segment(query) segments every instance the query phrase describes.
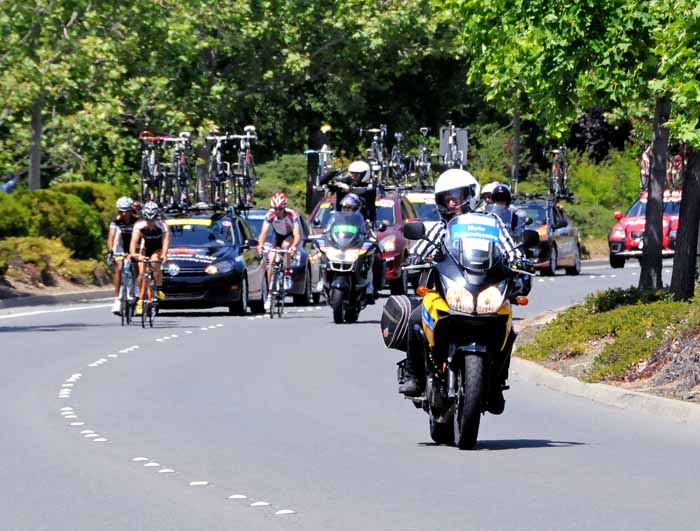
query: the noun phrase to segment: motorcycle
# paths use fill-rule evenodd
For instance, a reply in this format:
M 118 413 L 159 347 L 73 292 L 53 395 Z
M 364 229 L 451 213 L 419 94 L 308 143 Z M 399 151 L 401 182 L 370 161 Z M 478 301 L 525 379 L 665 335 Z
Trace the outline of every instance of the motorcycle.
M 373 266 L 378 247 L 376 243 L 370 239 L 365 220 L 359 212 L 348 213 L 344 212 L 334 212 L 327 229 L 323 235 L 313 240 L 322 254 L 322 269 L 325 273 L 324 286 L 328 300 L 333 311 L 333 319 L 336 324 L 356 322 L 360 312 L 366 305 L 369 298 L 374 296 L 371 286 Z
M 412 398 L 416 407 L 428 413 L 431 438 L 438 444 L 454 444 L 461 449 L 472 449 L 476 445 L 481 415 L 488 410 L 490 393 L 498 386 L 503 390 L 509 388 L 503 384 L 515 335 L 512 331 L 512 304 L 527 305 L 527 297 L 518 295 L 522 273 L 528 273 L 509 266 L 500 248 L 498 227 L 491 216 L 470 213 L 455 217 L 447 225 L 440 260 L 405 268 L 409 269 L 423 269 L 417 292 L 422 297 L 421 324 L 415 331 L 424 343 L 426 354 L 426 389 L 423 397 Z M 404 227 L 404 235 L 410 239 L 421 239 L 426 231 L 421 222 L 411 222 Z M 539 239 L 536 231 L 524 230 L 522 246 L 535 246 Z M 400 362 L 397 376 L 401 382 L 405 375 L 405 362 Z

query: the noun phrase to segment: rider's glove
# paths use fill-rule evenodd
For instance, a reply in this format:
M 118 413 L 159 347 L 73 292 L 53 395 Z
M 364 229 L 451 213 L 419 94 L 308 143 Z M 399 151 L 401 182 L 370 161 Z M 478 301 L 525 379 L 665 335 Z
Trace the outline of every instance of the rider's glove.
M 109 267 L 110 267 L 113 265 L 114 261 L 113 252 L 111 251 L 109 251 L 106 256 L 106 262 Z
M 342 190 L 347 191 L 351 188 L 350 187 L 347 183 L 341 182 L 336 182 L 335 185 L 336 188 Z
M 531 273 L 534 272 L 534 268 L 532 264 L 529 260 L 523 259 L 519 259 L 515 261 L 514 265 L 514 269 Z

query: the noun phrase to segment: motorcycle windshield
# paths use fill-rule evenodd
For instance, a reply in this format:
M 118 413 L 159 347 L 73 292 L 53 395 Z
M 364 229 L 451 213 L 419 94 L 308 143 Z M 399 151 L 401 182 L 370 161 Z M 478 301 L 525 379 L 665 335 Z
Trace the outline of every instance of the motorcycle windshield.
M 335 212 L 331 218 L 328 231 L 329 240 L 341 250 L 361 246 L 365 236 L 365 222 L 361 214 L 357 212 L 350 213 L 340 212 Z
M 453 218 L 448 224 L 445 239 L 445 245 L 448 252 L 455 261 L 468 271 L 479 272 L 485 272 L 492 268 L 501 257 L 499 228 L 494 218 L 483 214 L 469 213 Z

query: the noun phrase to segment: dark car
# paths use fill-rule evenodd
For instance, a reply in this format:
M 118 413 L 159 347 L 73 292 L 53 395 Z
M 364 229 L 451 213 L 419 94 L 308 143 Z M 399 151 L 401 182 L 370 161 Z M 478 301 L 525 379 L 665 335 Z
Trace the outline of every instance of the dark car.
M 567 275 L 578 275 L 581 270 L 581 253 L 578 229 L 574 226 L 572 221 L 564 212 L 562 207 L 549 200 L 533 200 L 514 203 L 515 207 L 526 212 L 525 213 L 533 222 L 526 228 L 538 231 L 540 242 L 538 246 L 528 249 L 527 255 L 535 261 L 535 268 L 540 270 L 543 275 L 554 275 L 558 269 L 563 268 Z
M 168 262 L 164 265 L 163 290 L 166 297 L 160 304 L 161 308 L 203 308 L 226 306 L 231 314 L 239 315 L 244 314 L 249 306 L 253 312 L 264 312 L 264 300 L 267 296 L 267 283 L 261 259 L 257 257 L 255 236 L 246 221 L 233 213 L 216 213 L 205 212 L 173 214 L 165 220 L 170 230 L 170 247 L 168 253 Z
M 320 269 L 320 259 L 318 251 L 312 245 L 308 237 L 310 233 L 309 226 L 303 215 L 299 215 L 302 239 L 298 251 L 291 261 L 292 271 L 292 287 L 288 292 L 293 298 L 295 304 L 302 305 L 319 302 L 323 290 L 323 286 Z M 243 214 L 257 238 L 260 233 L 267 210 L 261 209 L 254 209 Z M 274 240 L 274 231 L 269 229 L 265 246 L 272 247 Z
M 643 238 L 646 219 L 647 192 L 642 192 L 639 198 L 634 202 L 625 215 L 618 211 L 613 214 L 616 220 L 608 235 L 609 249 L 609 260 L 612 268 L 623 268 L 626 260 L 632 258 L 641 258 L 643 247 Z M 675 245 L 679 219 L 680 205 L 682 194 L 681 190 L 665 190 L 663 194 L 662 245 L 662 257 L 667 258 L 673 257 L 675 253 Z
M 384 281 L 389 287 L 392 294 L 403 294 L 407 292 L 409 277 L 407 271 L 401 269 L 408 254 L 412 242 L 405 238 L 403 234 L 403 225 L 408 222 L 418 220 L 418 216 L 410 202 L 404 197 L 395 192 L 389 192 L 376 199 L 376 229 L 382 222 L 386 226 L 385 231 L 377 231 L 378 244 L 380 248 L 380 255 L 385 265 Z M 335 197 L 331 196 L 320 201 L 313 210 L 310 217 L 312 226 L 315 233 L 322 233 L 334 209 Z

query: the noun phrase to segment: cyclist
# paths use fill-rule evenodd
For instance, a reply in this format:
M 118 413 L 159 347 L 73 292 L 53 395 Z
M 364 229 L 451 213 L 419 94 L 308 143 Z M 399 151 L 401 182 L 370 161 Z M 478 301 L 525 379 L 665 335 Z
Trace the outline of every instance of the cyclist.
M 120 303 L 119 296 L 121 281 L 121 274 L 124 263 L 124 257 L 129 253 L 132 234 L 134 226 L 137 221 L 137 216 L 134 206 L 134 201 L 128 197 L 124 196 L 119 198 L 116 202 L 117 213 L 110 222 L 107 244 L 108 250 L 108 255 L 107 260 L 110 265 L 114 264 L 114 270 L 113 283 L 115 290 L 115 299 L 112 308 L 112 313 L 119 314 L 120 310 Z
M 442 221 L 431 227 L 423 238 L 412 247 L 409 262 L 416 263 L 431 260 L 439 261 L 444 259 L 442 248 L 447 222 L 455 216 L 474 211 L 480 201 L 480 191 L 478 182 L 469 172 L 459 169 L 449 169 L 440 175 L 435 185 L 435 199 Z M 422 305 L 419 304 L 411 314 L 409 321 L 408 343 L 405 381 L 399 385 L 399 392 L 408 396 L 419 396 L 423 391 L 425 384 L 425 352 L 421 337 L 414 330 L 420 328 Z M 508 262 L 524 270 L 532 270 L 529 264 L 510 236 L 509 232 L 497 216 L 485 213 L 480 215 L 495 217 L 499 232 L 499 243 Z M 500 385 L 496 385 L 489 401 L 489 413 L 502 414 L 505 403 Z M 508 369 L 505 365 L 501 375 L 502 383 L 506 382 Z M 509 342 L 510 349 L 515 338 L 512 332 Z M 510 353 L 505 352 L 507 360 Z
M 271 199 L 271 207 L 265 216 L 258 240 L 257 252 L 261 255 L 270 227 L 272 227 L 275 235 L 274 248 L 289 250 L 289 254 L 285 255 L 285 288 L 291 281 L 291 272 L 289 268 L 289 256 L 295 254 L 301 239 L 301 233 L 299 217 L 295 210 L 287 208 L 287 195 L 282 192 L 276 192 Z M 268 257 L 268 286 L 271 282 L 272 268 L 277 253 L 270 250 Z M 263 307 L 268 310 L 271 304 L 272 297 L 269 292 Z
M 165 223 L 158 219 L 160 210 L 155 202 L 149 201 L 142 207 L 142 218 L 134 226 L 130 247 L 129 255 L 134 258 L 149 257 L 152 261 L 156 286 L 156 294 L 159 299 L 165 298 L 162 289 L 162 274 L 161 265 L 166 262 L 170 238 L 169 231 Z M 145 286 L 142 281 L 146 264 L 139 262 L 139 278 L 140 292 L 135 311 L 135 315 L 141 315 L 143 310 L 143 301 Z

